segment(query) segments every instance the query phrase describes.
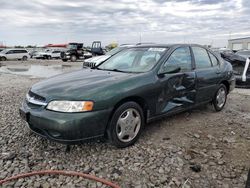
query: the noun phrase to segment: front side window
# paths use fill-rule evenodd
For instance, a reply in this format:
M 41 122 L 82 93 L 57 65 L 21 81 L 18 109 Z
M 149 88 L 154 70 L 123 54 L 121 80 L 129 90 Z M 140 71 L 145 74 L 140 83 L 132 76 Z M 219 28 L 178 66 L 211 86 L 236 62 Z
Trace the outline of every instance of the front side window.
M 212 66 L 211 63 L 211 62 L 206 49 L 199 47 L 192 47 L 193 52 L 195 60 L 197 70 L 198 69 L 208 68 Z
M 14 50 L 14 53 L 18 54 L 19 53 L 27 53 L 27 51 L 23 50 Z
M 6 53 L 7 54 L 13 54 L 13 50 L 11 50 Z
M 192 68 L 191 60 L 191 56 L 189 47 L 180 47 L 182 48 L 178 48 L 173 52 L 165 63 L 163 67 L 162 73 L 163 72 L 170 72 L 175 69 L 180 68 L 181 72 L 190 71 Z
M 117 71 L 130 72 L 146 72 L 152 69 L 167 50 L 167 48 L 154 48 L 146 47 L 144 48 L 136 48 L 126 49 L 116 54 L 99 66 L 98 65 L 98 69 L 109 70 Z

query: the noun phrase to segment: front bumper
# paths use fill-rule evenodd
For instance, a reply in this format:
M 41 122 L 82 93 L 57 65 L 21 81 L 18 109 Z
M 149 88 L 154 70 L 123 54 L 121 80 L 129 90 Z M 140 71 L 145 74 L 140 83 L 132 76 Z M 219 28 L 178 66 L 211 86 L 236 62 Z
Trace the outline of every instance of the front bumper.
M 241 88 L 250 88 L 250 76 L 246 76 L 246 81 L 244 81 L 242 80 L 242 76 L 236 76 L 236 87 Z
M 111 110 L 105 110 L 89 112 L 77 113 L 63 113 L 46 110 L 43 106 L 36 108 L 31 107 L 25 101 L 22 106 L 19 111 L 20 111 L 20 116 L 27 122 L 30 129 L 37 134 L 43 137 L 62 143 L 69 144 L 91 139 L 104 136 L 109 117 Z

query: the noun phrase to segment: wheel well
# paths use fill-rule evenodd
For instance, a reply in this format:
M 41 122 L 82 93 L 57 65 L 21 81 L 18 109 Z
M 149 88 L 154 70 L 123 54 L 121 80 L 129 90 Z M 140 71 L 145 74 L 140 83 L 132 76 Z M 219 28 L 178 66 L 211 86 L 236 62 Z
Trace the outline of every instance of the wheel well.
M 130 96 L 132 97 L 127 97 L 121 100 L 117 103 L 115 105 L 113 109 L 109 118 L 110 121 L 111 119 L 113 114 L 118 107 L 127 102 L 134 102 L 136 103 L 142 108 L 144 116 L 145 122 L 147 118 L 147 111 L 148 107 L 146 102 L 143 98 L 135 96 Z
M 227 89 L 227 93 L 229 93 L 230 86 L 228 81 L 225 80 L 220 83 L 225 85 Z
M 115 111 L 118 107 L 127 102 L 134 102 L 136 103 L 142 108 L 144 116 L 145 121 L 146 123 L 147 117 L 147 111 L 148 107 L 146 102 L 143 98 L 135 96 L 130 96 L 132 97 L 127 97 L 123 99 L 116 103 L 111 113 L 110 114 L 107 126 L 106 125 L 106 129 L 107 131 L 108 126 Z M 106 130 L 105 133 L 104 137 L 108 138 L 107 137 L 107 132 Z

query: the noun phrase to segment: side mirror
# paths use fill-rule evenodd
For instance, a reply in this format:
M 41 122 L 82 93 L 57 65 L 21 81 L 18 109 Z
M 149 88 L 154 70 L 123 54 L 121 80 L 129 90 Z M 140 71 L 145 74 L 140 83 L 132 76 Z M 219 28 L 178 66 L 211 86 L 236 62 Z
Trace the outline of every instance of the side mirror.
M 170 74 L 179 73 L 181 71 L 181 67 L 176 67 L 171 69 L 169 66 L 169 69 L 165 70 L 164 70 L 157 75 L 160 76 L 164 76 L 166 74 Z

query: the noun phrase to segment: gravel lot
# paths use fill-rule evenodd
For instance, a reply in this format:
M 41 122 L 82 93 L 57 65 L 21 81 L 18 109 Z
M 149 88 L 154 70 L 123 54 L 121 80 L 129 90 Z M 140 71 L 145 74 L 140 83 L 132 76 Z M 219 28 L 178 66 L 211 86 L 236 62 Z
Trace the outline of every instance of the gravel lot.
M 19 118 L 18 109 L 27 91 L 32 84 L 42 79 L 34 77 L 0 73 L 0 110 L 0 179 L 27 172 L 47 169 L 68 170 L 89 173 L 112 181 L 125 188 L 134 187 L 165 187 L 204 188 L 208 187 L 241 188 L 245 186 L 250 165 L 250 91 L 237 89 L 229 95 L 227 104 L 222 112 L 215 113 L 210 105 L 205 106 L 168 118 L 163 119 L 146 126 L 140 139 L 134 146 L 123 149 L 117 149 L 106 143 L 94 142 L 72 146 L 70 152 L 66 151 L 65 145 L 58 144 L 44 139 L 30 132 L 25 123 Z M 61 176 L 44 176 L 22 179 L 5 184 L 4 187 L 41 187 L 45 188 L 52 187 L 106 187 L 101 184 L 79 178 L 73 178 Z M 15 66 L 35 64 L 46 65 L 63 64 L 59 61 L 29 61 L 22 64 L 18 62 L 0 62 L 3 65 Z M 70 68 L 74 69 L 80 69 L 81 61 Z M 71 66 L 72 63 L 65 63 Z

